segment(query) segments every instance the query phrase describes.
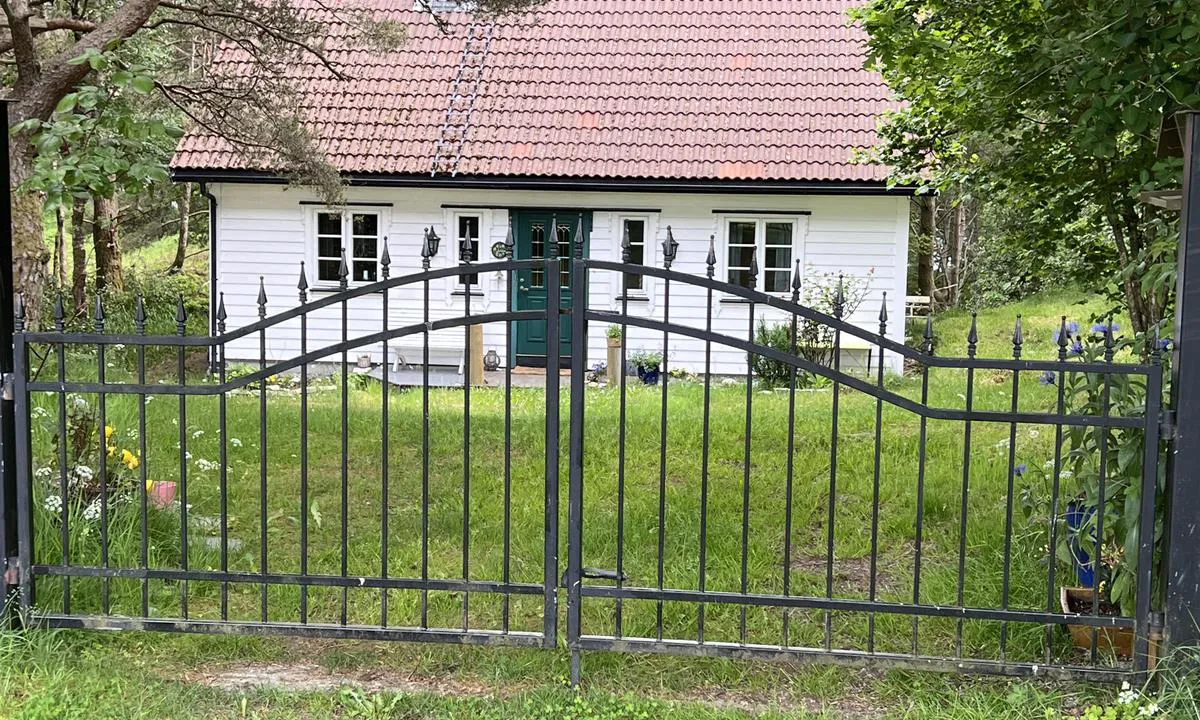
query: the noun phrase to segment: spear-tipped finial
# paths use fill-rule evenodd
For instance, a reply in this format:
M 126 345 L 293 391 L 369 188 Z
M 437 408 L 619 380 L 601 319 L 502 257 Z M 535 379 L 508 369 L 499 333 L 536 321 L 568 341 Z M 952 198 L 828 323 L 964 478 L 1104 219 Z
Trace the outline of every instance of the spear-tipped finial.
M 839 274 L 837 285 L 835 292 L 833 306 L 834 316 L 840 320 L 843 316 L 845 304 L 844 285 L 844 275 Z
M 1114 332 L 1118 327 L 1114 323 L 1111 313 L 1106 320 L 1104 331 L 1104 357 L 1107 362 L 1112 362 L 1115 348 L 1115 341 Z
M 709 279 L 713 278 L 715 274 L 716 257 L 715 246 L 715 235 L 710 235 L 710 240 L 707 258 L 706 259 L 706 274 Z
M 573 250 L 575 259 L 582 259 L 584 255 L 584 249 L 585 241 L 583 231 L 584 219 L 582 213 L 578 215 L 573 242 Z
M 382 253 L 380 261 L 381 271 L 382 278 L 386 280 L 390 277 L 390 267 L 391 261 L 388 243 L 388 237 L 384 235 Z
M 506 259 L 510 260 L 514 259 L 515 238 L 514 234 L 511 213 L 508 220 L 508 225 L 504 242 Z
M 886 328 L 888 319 L 887 304 L 887 294 L 885 290 L 882 295 L 881 309 L 878 316 L 880 327 L 880 333 L 881 335 L 886 333 Z
M 187 314 L 183 294 L 178 295 L 175 317 L 177 328 L 177 334 L 182 335 L 186 334 L 186 326 Z
M 971 323 L 967 337 L 967 351 L 969 357 L 974 357 L 977 349 L 978 340 L 977 319 L 977 312 L 971 312 Z
M 263 320 L 266 316 L 267 300 L 267 295 L 265 289 L 265 281 L 263 276 L 260 276 L 260 285 L 257 300 L 259 318 Z
M 144 334 L 146 317 L 143 294 L 138 293 L 135 303 L 134 315 L 135 331 L 139 335 Z
M 26 312 L 24 298 L 23 294 L 18 294 L 16 298 L 14 310 L 14 331 L 24 331 L 26 322 Z
M 1017 313 L 1012 337 L 1013 351 L 1013 357 L 1018 359 L 1021 355 L 1021 351 L 1023 342 L 1022 316 Z
M 622 263 L 629 263 L 631 260 L 631 253 L 632 245 L 630 237 L 628 224 L 626 224 L 623 230 L 621 245 L 621 259 Z
M 301 261 L 300 266 L 299 278 L 297 285 L 299 299 L 302 304 L 306 302 L 308 293 L 309 285 L 304 261 Z
M 759 272 L 759 267 L 757 257 L 757 248 L 752 248 L 748 272 L 751 289 L 756 286 L 757 279 Z
M 219 292 L 219 301 L 216 315 L 217 323 L 217 329 L 218 333 L 223 334 L 226 329 L 226 321 L 228 316 L 225 305 L 223 292 Z
M 802 285 L 800 261 L 797 259 L 794 264 L 794 268 L 791 287 L 792 291 L 792 301 L 798 304 Z
M 673 228 L 668 224 L 666 232 L 666 238 L 663 242 L 664 267 L 669 270 L 676 257 L 679 244 L 673 237 Z
M 340 290 L 346 290 L 348 286 L 350 272 L 345 247 L 342 247 L 338 270 L 339 286 Z
M 104 330 L 105 315 L 103 305 L 103 299 L 101 294 L 97 293 L 95 301 L 94 312 L 94 317 L 95 331 L 101 334 Z M 22 321 L 24 313 L 23 301 L 18 307 Z
M 549 230 L 549 234 L 546 240 L 546 257 L 552 260 L 558 258 L 558 226 L 556 213 L 551 218 L 551 222 Z
M 1058 331 L 1057 343 L 1059 350 L 1059 360 L 1065 360 L 1067 356 L 1067 350 L 1070 341 L 1067 326 L 1067 317 L 1063 314 L 1060 321 L 1060 327 Z
M 55 330 L 61 332 L 64 328 L 65 313 L 63 296 L 60 290 L 56 294 L 56 298 L 54 308 L 54 318 L 53 316 Z
M 1152 331 L 1152 341 L 1150 351 L 1150 360 L 1152 365 L 1160 365 L 1162 353 L 1170 343 L 1169 341 L 1165 342 L 1160 338 L 1160 326 L 1156 323 Z
M 924 347 L 926 354 L 933 355 L 934 351 L 934 339 L 933 318 L 931 313 L 926 318 L 924 333 Z

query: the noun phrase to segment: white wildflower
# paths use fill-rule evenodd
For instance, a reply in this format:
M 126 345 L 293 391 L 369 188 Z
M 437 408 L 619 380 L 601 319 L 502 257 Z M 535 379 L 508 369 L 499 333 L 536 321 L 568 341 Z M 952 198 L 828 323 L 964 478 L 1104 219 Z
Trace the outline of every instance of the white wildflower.
M 1130 689 L 1123 689 L 1118 695 L 1117 702 L 1122 705 L 1128 705 L 1133 703 L 1138 699 L 1138 694 L 1134 691 Z
M 44 407 L 38 406 L 31 411 L 31 415 L 35 418 L 43 418 L 48 416 L 49 412 Z
M 48 467 L 42 467 L 35 471 L 35 476 L 41 479 L 47 479 L 51 477 L 53 473 L 52 469 Z
M 185 452 L 185 459 L 187 460 L 191 460 L 193 456 L 191 452 Z
M 1046 460 L 1043 464 L 1044 468 L 1048 469 L 1052 468 L 1054 464 L 1054 460 Z
M 1157 703 L 1151 703 L 1144 706 L 1139 709 L 1139 716 L 1144 717 L 1151 717 L 1157 714 L 1160 709 Z
M 239 438 L 234 437 L 230 439 L 230 444 L 234 447 L 242 447 L 243 443 Z
M 101 509 L 99 500 L 94 501 L 85 508 L 82 515 L 85 520 L 93 520 L 98 519 L 101 513 Z
M 94 472 L 90 467 L 80 464 L 75 467 L 73 472 L 76 478 L 83 482 L 88 482 L 94 478 Z
M 148 404 L 155 399 L 155 396 L 146 396 L 144 403 Z
M 216 470 L 220 468 L 220 463 L 201 458 L 196 460 L 196 465 L 199 470 L 207 472 Z
M 1063 479 L 1069 479 L 1073 477 L 1073 472 L 1069 470 L 1065 470 L 1061 472 L 1060 477 Z
M 1040 434 L 1040 431 L 1036 429 L 1030 429 L 1028 432 L 1028 436 L 1032 439 L 1038 438 Z
M 196 429 L 192 434 L 192 438 L 195 439 L 202 437 L 204 434 L 204 429 Z
M 113 346 L 112 344 L 112 349 L 117 350 L 122 350 L 126 347 L 125 346 L 124 344 L 114 344 Z
M 43 499 L 43 506 L 45 510 L 51 513 L 57 513 L 61 512 L 63 505 L 62 498 L 58 495 L 50 495 Z

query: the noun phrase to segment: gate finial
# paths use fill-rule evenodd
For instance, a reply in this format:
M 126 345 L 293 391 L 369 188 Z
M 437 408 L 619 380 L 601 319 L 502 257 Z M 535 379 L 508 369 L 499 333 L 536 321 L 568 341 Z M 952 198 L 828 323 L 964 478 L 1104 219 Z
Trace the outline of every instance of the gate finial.
M 967 337 L 967 349 L 968 357 L 975 357 L 978 342 L 977 319 L 977 313 L 972 311 L 971 318 L 971 323 Z
M 301 304 L 307 303 L 307 298 L 309 286 L 307 279 L 307 275 L 305 267 L 305 261 L 300 261 L 300 269 L 299 278 L 297 286 L 299 293 L 299 300 Z
M 257 300 L 259 319 L 266 319 L 267 296 L 265 290 L 265 284 L 264 277 L 260 275 L 260 286 Z
M 672 227 L 668 224 L 666 232 L 666 238 L 663 242 L 664 263 L 664 267 L 669 270 L 676 257 L 679 243 L 674 239 Z
M 802 284 L 800 263 L 799 259 L 795 260 L 794 269 L 791 287 L 792 289 L 792 303 L 799 303 L 800 293 Z
M 926 315 L 926 320 L 924 334 L 924 347 L 927 355 L 934 355 L 934 335 L 932 314 Z
M 713 278 L 715 274 L 716 257 L 715 248 L 715 233 L 710 238 L 708 253 L 706 260 L 706 274 L 709 279 Z
M 186 334 L 186 326 L 187 314 L 182 293 L 178 295 L 175 317 L 177 328 L 177 334 L 182 336 Z
M 382 253 L 380 261 L 382 279 L 387 280 L 390 276 L 390 267 L 391 261 L 388 243 L 388 237 L 384 235 Z
M 94 318 L 95 332 L 99 334 L 104 332 L 104 324 L 105 318 L 102 295 L 97 292 L 95 301 Z M 23 301 L 18 306 L 20 317 L 23 325 L 24 312 Z
M 18 294 L 16 298 L 14 312 L 14 331 L 23 331 L 25 327 L 26 314 L 23 294 Z
M 551 216 L 551 222 L 548 235 L 545 242 L 546 252 L 545 254 L 547 259 L 553 260 L 558 258 L 558 231 L 557 214 Z
M 349 269 L 345 247 L 342 247 L 338 272 L 339 282 L 339 289 L 344 290 L 348 289 Z
M 878 318 L 879 318 L 880 335 L 885 335 L 888 318 L 887 307 L 887 293 L 885 290 L 882 295 L 882 300 L 881 307 Z
M 1066 315 L 1062 315 L 1060 321 L 1057 340 L 1059 360 L 1064 362 L 1067 358 L 1067 350 L 1070 341 L 1067 326 L 1067 319 Z
M 144 302 L 144 296 L 140 293 L 136 297 L 134 312 L 134 317 L 135 333 L 141 335 L 145 333 L 145 322 L 146 318 Z
M 839 273 L 838 277 L 838 281 L 834 297 L 833 308 L 835 318 L 842 319 L 844 312 L 845 303 L 844 286 L 844 275 Z
M 1104 334 L 1104 358 L 1106 362 L 1112 362 L 1115 348 L 1114 330 L 1119 328 L 1114 324 L 1112 315 L 1110 314 L 1105 325 Z
M 748 271 L 751 289 L 755 289 L 759 272 L 759 267 L 757 257 L 757 248 L 755 247 L 752 252 Z
M 631 259 L 631 243 L 628 225 L 624 226 L 621 244 L 621 262 L 628 264 Z
M 514 253 L 515 241 L 512 222 L 512 217 L 510 213 L 508 220 L 508 224 L 504 242 L 505 248 L 506 259 L 511 260 L 514 258 Z
M 54 309 L 54 330 L 61 332 L 64 328 L 64 320 L 65 314 L 63 296 L 60 290 L 56 294 L 56 299 Z
M 581 212 L 578 217 L 573 242 L 574 257 L 581 260 L 584 256 L 584 246 L 585 242 L 582 230 L 584 222 L 583 214 Z
M 1021 356 L 1023 341 L 1022 318 L 1021 314 L 1017 314 L 1012 338 L 1013 350 L 1013 357 L 1018 360 Z
M 217 324 L 217 330 L 219 334 L 224 334 L 226 330 L 227 313 L 224 301 L 224 293 L 220 291 L 218 309 L 216 314 Z

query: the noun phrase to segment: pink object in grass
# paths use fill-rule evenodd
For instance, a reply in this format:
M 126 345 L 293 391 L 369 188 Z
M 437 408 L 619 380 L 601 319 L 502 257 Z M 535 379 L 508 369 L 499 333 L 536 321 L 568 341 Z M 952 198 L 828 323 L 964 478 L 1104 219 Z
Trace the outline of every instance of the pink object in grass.
M 158 481 L 152 483 L 149 494 L 149 499 L 153 506 L 159 509 L 164 509 L 170 506 L 174 500 L 176 495 L 177 485 L 175 481 Z

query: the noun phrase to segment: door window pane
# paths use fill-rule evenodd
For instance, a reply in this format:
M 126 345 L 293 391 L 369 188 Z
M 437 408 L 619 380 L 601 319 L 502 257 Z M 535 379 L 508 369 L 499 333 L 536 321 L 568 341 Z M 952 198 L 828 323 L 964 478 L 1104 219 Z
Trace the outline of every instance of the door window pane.
M 565 225 L 557 225 L 558 243 L 558 252 L 560 271 L 560 284 L 562 288 L 569 288 L 571 285 L 570 258 L 572 257 L 572 245 L 571 241 L 572 231 L 572 227 Z
M 357 236 L 369 235 L 372 236 L 378 236 L 378 215 L 373 213 L 369 214 L 365 213 L 356 213 L 352 215 L 353 230 L 353 234 Z
M 531 226 L 531 259 L 541 259 L 545 257 L 545 226 L 539 223 L 536 223 Z M 544 270 L 540 268 L 535 268 L 531 270 L 531 287 L 540 288 L 544 287 Z
M 623 242 L 626 237 L 629 245 L 628 256 L 628 263 L 635 265 L 645 265 L 645 221 L 638 219 L 625 219 L 623 223 L 622 234 Z M 644 290 L 644 276 L 638 273 L 624 273 L 624 292 Z

